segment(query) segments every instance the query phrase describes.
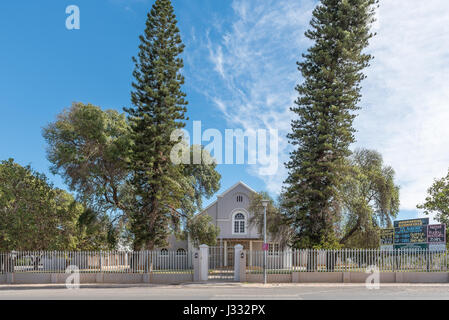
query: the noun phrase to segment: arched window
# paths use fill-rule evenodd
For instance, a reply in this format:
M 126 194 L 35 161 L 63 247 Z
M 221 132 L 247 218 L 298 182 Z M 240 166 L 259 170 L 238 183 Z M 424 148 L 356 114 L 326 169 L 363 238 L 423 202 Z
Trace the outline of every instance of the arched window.
M 168 256 L 168 250 L 164 248 L 163 250 L 162 248 L 160 252 L 161 256 Z
M 181 248 L 179 248 L 178 250 L 177 248 L 176 255 L 179 256 L 185 256 L 186 254 L 186 253 L 185 249 Z
M 245 232 L 245 221 L 246 223 L 245 215 L 241 213 L 238 213 L 234 215 L 234 233 L 237 234 L 244 234 Z

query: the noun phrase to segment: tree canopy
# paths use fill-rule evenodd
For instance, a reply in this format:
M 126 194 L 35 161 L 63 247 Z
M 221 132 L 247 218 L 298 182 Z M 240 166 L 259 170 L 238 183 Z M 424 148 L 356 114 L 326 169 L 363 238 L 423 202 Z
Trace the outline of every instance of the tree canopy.
M 127 181 L 129 174 L 127 162 L 131 143 L 129 126 L 125 116 L 114 110 L 107 110 L 103 111 L 100 107 L 89 104 L 73 103 L 69 109 L 64 110 L 57 116 L 57 120 L 43 129 L 43 135 L 48 144 L 47 153 L 48 158 L 52 165 L 50 169 L 52 173 L 61 175 L 71 190 L 76 191 L 80 199 L 99 209 L 114 212 L 118 210 L 125 210 L 130 187 Z
M 78 201 L 99 212 L 112 218 L 110 223 L 122 232 L 122 237 L 127 242 L 133 242 L 138 230 L 131 228 L 131 223 L 135 213 L 138 209 L 135 201 L 138 196 L 131 181 L 132 173 L 129 163 L 131 148 L 133 142 L 129 123 L 125 115 L 113 110 L 103 110 L 99 107 L 90 104 L 74 103 L 70 108 L 63 111 L 58 115 L 57 120 L 44 128 L 43 135 L 48 144 L 47 152 L 49 160 L 52 164 L 51 171 L 62 176 L 71 190 L 76 192 Z M 210 197 L 219 187 L 220 175 L 216 171 L 214 162 L 208 164 L 188 165 L 180 164 L 174 167 L 178 172 L 178 177 L 176 181 L 182 194 L 178 202 L 168 202 L 170 212 L 174 213 L 176 218 L 166 222 L 164 226 L 165 233 L 177 232 L 183 220 L 185 225 L 186 221 L 192 217 L 194 213 L 200 210 L 203 196 Z M 187 146 L 187 150 L 192 157 L 194 146 Z M 202 150 L 204 159 L 210 157 L 206 150 Z M 100 217 L 99 224 L 106 218 Z
M 188 220 L 185 231 L 185 236 L 189 236 L 194 246 L 197 247 L 202 244 L 205 244 L 211 246 L 215 246 L 217 243 L 217 239 L 219 235 L 220 229 L 212 223 L 212 217 L 208 215 L 198 215 Z
M 247 209 L 253 214 L 249 222 L 257 227 L 259 234 L 263 234 L 264 222 L 264 209 L 262 204 L 262 200 L 269 200 L 267 207 L 267 236 L 271 241 L 279 243 L 281 247 L 291 244 L 293 234 L 293 230 L 286 220 L 284 215 L 282 213 L 282 205 L 280 205 L 282 199 L 277 204 L 267 192 L 259 192 L 252 195 L 249 208 Z
M 342 211 L 343 225 L 342 236 L 339 243 L 348 247 L 356 247 L 361 248 L 366 247 L 377 248 L 380 242 L 379 235 L 380 228 L 392 227 L 392 219 L 396 217 L 399 211 L 399 188 L 394 181 L 394 170 L 389 166 L 384 165 L 381 154 L 373 150 L 361 149 L 356 149 L 347 162 L 347 168 L 345 177 L 340 194 Z
M 428 194 L 423 204 L 416 205 L 418 209 L 422 209 L 426 215 L 434 214 L 437 221 L 444 224 L 449 225 L 449 172 L 446 176 L 440 179 L 436 179 L 432 185 L 427 192 Z
M 54 188 L 45 176 L 33 170 L 28 166 L 24 168 L 11 159 L 0 162 L 0 250 L 8 251 L 15 250 L 75 250 L 108 248 L 114 241 L 114 233 L 112 225 L 108 224 L 107 218 L 102 218 L 95 212 L 86 208 L 65 191 L 60 189 Z M 88 222 L 84 218 L 88 211 L 91 218 Z M 104 219 L 102 224 L 97 223 L 98 219 Z

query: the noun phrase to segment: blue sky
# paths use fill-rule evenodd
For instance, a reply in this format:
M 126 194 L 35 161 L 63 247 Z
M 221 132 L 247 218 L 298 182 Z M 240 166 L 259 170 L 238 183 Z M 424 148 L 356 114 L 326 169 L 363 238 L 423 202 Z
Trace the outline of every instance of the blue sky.
M 0 112 L 0 159 L 13 158 L 22 165 L 31 164 L 36 170 L 46 173 L 57 186 L 64 187 L 60 178 L 49 173 L 41 129 L 74 100 L 120 110 L 129 105 L 133 65 L 130 58 L 137 53 L 138 35 L 142 33 L 147 13 L 153 3 L 149 0 L 116 0 L 26 1 L 20 0 L 0 2 Z M 241 179 L 256 190 L 267 190 L 276 195 L 286 174 L 281 164 L 287 160 L 289 147 L 284 137 L 290 128 L 291 114 L 288 110 L 296 96 L 293 86 L 301 80 L 295 63 L 310 44 L 303 35 L 308 25 L 316 0 L 243 0 L 223 1 L 201 0 L 174 0 L 174 5 L 186 50 L 184 54 L 186 84 L 184 89 L 188 95 L 189 130 L 192 120 L 202 120 L 203 129 L 215 128 L 224 133 L 224 129 L 278 129 L 280 137 L 279 171 L 273 176 L 260 176 L 257 165 L 220 165 L 218 169 L 222 175 L 222 191 Z M 383 0 L 378 15 L 378 21 L 373 27 L 378 34 L 368 50 L 376 56 L 368 72 L 368 78 L 364 83 L 362 108 L 356 121 L 357 141 L 354 147 L 374 148 L 382 153 L 387 164 L 392 165 L 397 173 L 397 181 L 401 186 L 401 218 L 415 217 L 420 213 L 413 208 L 421 201 L 434 178 L 445 175 L 449 166 L 449 86 L 449 3 L 445 0 Z M 73 4 L 81 9 L 81 30 L 67 30 L 65 7 Z

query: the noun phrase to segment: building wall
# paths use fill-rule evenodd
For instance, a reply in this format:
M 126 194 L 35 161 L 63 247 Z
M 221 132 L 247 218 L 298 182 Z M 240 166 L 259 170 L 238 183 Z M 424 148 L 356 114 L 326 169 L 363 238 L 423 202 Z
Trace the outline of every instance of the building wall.
M 252 216 L 248 211 L 248 208 L 250 204 L 252 191 L 247 188 L 243 184 L 238 184 L 235 188 L 231 189 L 222 196 L 217 196 L 217 203 L 207 210 L 207 214 L 211 215 L 214 220 L 214 222 L 220 229 L 219 239 L 257 239 L 261 237 L 258 232 L 256 226 L 250 226 L 250 220 Z M 246 234 L 233 234 L 233 215 L 239 212 L 244 213 L 246 220 Z M 243 196 L 243 202 L 237 202 L 237 196 Z
M 189 241 L 187 239 L 185 240 L 175 238 L 177 237 L 173 234 L 169 236 L 168 242 L 168 246 L 163 248 L 156 248 L 156 250 L 166 249 L 171 251 L 175 251 L 179 249 L 183 249 L 187 252 L 191 252 L 192 248 Z
M 183 249 L 187 251 L 189 249 L 188 246 L 188 242 L 187 240 L 177 239 L 175 235 L 171 235 L 168 241 L 169 243 L 169 247 L 166 249 L 174 250 Z
M 252 214 L 249 213 L 248 208 L 249 208 L 253 191 L 240 182 L 233 187 L 222 194 L 217 196 L 217 200 L 204 210 L 201 214 L 206 214 L 212 217 L 212 223 L 220 228 L 220 232 L 218 237 L 218 241 L 225 239 L 262 239 L 262 235 L 259 234 L 257 226 L 250 224 Z M 244 214 L 246 219 L 246 230 L 245 234 L 233 234 L 233 216 L 239 212 Z M 172 235 L 169 240 L 170 244 L 168 248 L 171 250 L 177 250 L 178 248 L 182 248 L 186 250 L 193 248 L 189 241 L 178 240 Z M 242 202 L 237 202 L 237 196 L 242 196 Z M 261 250 L 261 243 L 259 248 L 253 248 L 253 250 Z

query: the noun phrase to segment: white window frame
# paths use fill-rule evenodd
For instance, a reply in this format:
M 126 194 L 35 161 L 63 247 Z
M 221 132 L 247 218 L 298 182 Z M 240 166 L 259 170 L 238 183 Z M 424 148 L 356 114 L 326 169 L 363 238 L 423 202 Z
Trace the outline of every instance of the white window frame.
M 240 211 L 238 211 L 234 213 L 232 217 L 232 234 L 235 235 L 246 235 L 247 233 L 248 225 L 247 220 L 247 216 L 244 212 Z M 236 221 L 243 222 L 244 224 L 244 232 L 235 232 L 235 223 Z M 242 221 L 241 219 L 237 220 L 234 218 L 239 214 L 243 215 L 244 219 Z M 240 223 L 239 225 L 239 231 L 240 229 Z

